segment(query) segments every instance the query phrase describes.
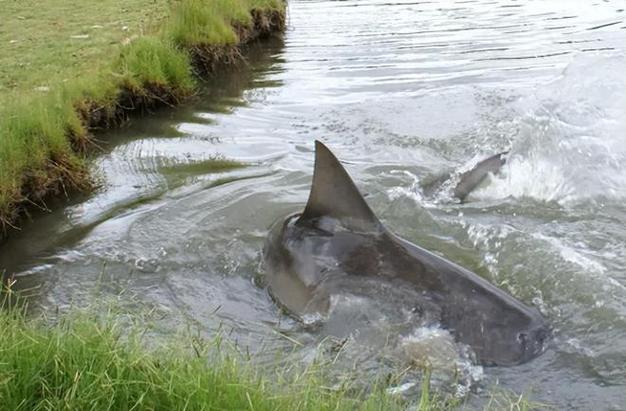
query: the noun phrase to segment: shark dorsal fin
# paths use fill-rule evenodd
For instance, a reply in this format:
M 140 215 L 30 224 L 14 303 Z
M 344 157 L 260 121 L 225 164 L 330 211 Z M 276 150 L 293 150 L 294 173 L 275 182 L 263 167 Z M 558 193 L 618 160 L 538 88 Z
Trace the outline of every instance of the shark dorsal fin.
M 303 222 L 322 217 L 329 217 L 339 220 L 344 227 L 360 230 L 380 230 L 380 222 L 370 208 L 346 171 L 332 152 L 322 143 L 315 140 L 315 164 L 312 184 L 307 204 L 304 211 L 298 221 Z

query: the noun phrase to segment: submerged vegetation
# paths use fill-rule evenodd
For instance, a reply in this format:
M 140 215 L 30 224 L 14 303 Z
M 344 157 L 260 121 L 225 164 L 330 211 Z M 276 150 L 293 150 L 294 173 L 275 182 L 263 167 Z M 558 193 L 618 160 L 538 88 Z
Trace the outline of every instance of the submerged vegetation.
M 124 2 L 112 0 L 73 5 L 70 11 L 62 0 L 52 0 L 43 7 L 31 1 L 9 3 L 5 12 L 8 30 L 0 31 L 0 42 L 10 45 L 9 52 L 0 57 L 0 141 L 0 232 L 14 224 L 26 205 L 33 204 L 45 207 L 44 198 L 77 190 L 88 190 L 92 183 L 83 155 L 91 145 L 91 133 L 94 129 L 116 125 L 132 111 L 145 110 L 158 105 L 175 105 L 195 92 L 197 76 L 209 72 L 222 62 L 231 62 L 239 56 L 239 47 L 252 39 L 285 28 L 285 4 L 283 0 L 180 0 L 175 2 L 135 0 Z M 95 24 L 99 19 L 107 20 L 105 25 Z

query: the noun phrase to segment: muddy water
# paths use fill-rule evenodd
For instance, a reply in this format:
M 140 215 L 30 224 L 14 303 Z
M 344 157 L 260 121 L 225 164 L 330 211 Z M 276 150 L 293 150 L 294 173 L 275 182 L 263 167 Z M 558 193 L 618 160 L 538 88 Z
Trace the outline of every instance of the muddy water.
M 104 136 L 103 152 L 92 163 L 103 184 L 96 193 L 38 216 L 0 250 L 1 267 L 17 277 L 19 288 L 33 288 L 33 300 L 45 309 L 88 303 L 96 293 L 117 297 L 121 304 L 135 310 L 155 309 L 163 334 L 190 321 L 206 336 L 225 329 L 233 340 L 269 359 L 278 350 L 292 363 L 307 364 L 315 358 L 332 358 L 338 379 L 347 374 L 364 383 L 380 375 L 405 370 L 410 364 L 431 363 L 438 386 L 445 392 L 466 397 L 470 408 L 482 405 L 495 384 L 563 409 L 626 409 L 626 132 L 626 26 L 623 1 L 569 2 L 460 1 L 456 2 L 312 1 L 290 1 L 289 28 L 284 37 L 251 47 L 246 67 L 216 76 L 193 105 L 161 112 Z M 393 298 L 364 299 L 347 290 L 336 296 L 330 317 L 302 325 L 279 311 L 262 286 L 261 251 L 269 225 L 283 216 L 303 208 L 312 173 L 313 139 L 324 140 L 341 158 L 374 209 L 392 230 L 473 270 L 544 313 L 555 328 L 555 338 L 544 355 L 525 365 L 509 368 L 482 368 L 473 364 L 471 352 L 455 344 L 445 330 L 416 326 L 406 308 L 392 305 Z M 509 161 L 499 176 L 491 178 L 462 205 L 454 201 L 447 186 L 432 185 L 442 173 L 463 171 L 485 156 L 510 149 Z M 397 378 L 394 391 L 413 398 L 420 372 L 410 371 Z M 213 160 L 218 157 L 245 163 L 245 167 L 218 171 Z M 375 283 L 387 297 L 395 292 Z

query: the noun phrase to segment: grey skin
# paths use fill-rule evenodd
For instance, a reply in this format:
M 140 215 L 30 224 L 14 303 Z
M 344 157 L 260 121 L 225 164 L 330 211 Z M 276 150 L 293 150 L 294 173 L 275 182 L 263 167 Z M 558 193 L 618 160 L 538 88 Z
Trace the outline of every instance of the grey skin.
M 490 174 L 497 175 L 507 160 L 508 150 L 487 158 L 479 162 L 470 170 L 459 175 L 458 180 L 451 193 L 463 203 L 469 194 L 479 186 Z M 437 176 L 422 181 L 422 189 L 425 194 L 429 196 L 434 194 L 441 188 L 444 183 L 451 180 L 454 174 L 453 172 L 445 172 Z
M 458 341 L 471 346 L 482 365 L 516 365 L 531 360 L 542 352 L 550 332 L 546 323 L 538 311 L 525 305 L 472 272 L 409 242 L 397 236 L 383 226 L 367 204 L 346 171 L 332 153 L 320 142 L 316 141 L 315 167 L 312 186 L 308 202 L 302 214 L 291 215 L 274 226 L 267 240 L 264 251 L 264 264 L 268 289 L 275 300 L 292 314 L 300 318 L 308 314 L 326 315 L 330 307 L 330 297 L 356 281 L 376 279 L 387 282 L 395 287 L 412 287 L 420 298 L 413 305 L 429 313 L 444 328 L 448 329 Z
M 509 153 L 506 151 L 487 158 L 478 163 L 470 170 L 462 174 L 459 181 L 453 190 L 453 194 L 462 201 L 464 201 L 468 194 L 484 181 L 484 180 L 490 173 L 495 175 L 499 172 L 501 168 L 506 162 L 506 155 Z

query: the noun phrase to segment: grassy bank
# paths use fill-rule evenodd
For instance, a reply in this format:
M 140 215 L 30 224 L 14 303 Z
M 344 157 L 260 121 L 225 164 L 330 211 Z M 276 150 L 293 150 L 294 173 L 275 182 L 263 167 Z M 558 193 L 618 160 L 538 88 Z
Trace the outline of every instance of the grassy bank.
M 115 304 L 100 304 L 87 309 L 77 309 L 56 317 L 54 321 L 28 318 L 21 309 L 0 303 L 0 410 L 205 410 L 337 410 L 380 410 L 447 411 L 467 409 L 461 400 L 445 399 L 430 391 L 427 377 L 422 385 L 420 399 L 409 402 L 387 393 L 384 386 L 367 393 L 354 388 L 347 381 L 340 387 L 329 387 L 328 366 L 317 364 L 295 371 L 287 372 L 279 367 L 261 372 L 252 359 L 219 336 L 209 340 L 200 339 L 196 333 L 182 332 L 156 345 L 154 338 L 144 337 L 150 333 L 150 317 L 119 312 Z M 496 390 L 484 406 L 484 411 L 516 410 L 529 411 L 545 408 L 511 392 Z
M 0 0 L 3 11 L 3 25 L 0 29 L 0 44 L 4 45 L 0 59 L 0 198 L 0 230 L 13 225 L 29 204 L 44 207 L 47 196 L 66 194 L 74 190 L 88 191 L 92 185 L 83 154 L 91 147 L 91 133 L 95 129 L 117 125 L 130 113 L 160 105 L 174 105 L 194 94 L 197 77 L 205 75 L 220 64 L 238 60 L 241 46 L 250 40 L 285 28 L 285 4 L 283 0 L 141 0 L 92 2 L 84 0 L 69 6 L 61 0 L 49 0 L 45 2 Z
M 270 382 L 269 376 L 255 373 L 248 360 L 231 349 L 231 355 L 224 354 L 228 349 L 220 346 L 219 339 L 207 342 L 185 337 L 177 338 L 175 345 L 166 345 L 148 350 L 142 343 L 143 327 L 114 320 L 112 315 L 96 315 L 79 312 L 63 317 L 54 325 L 32 320 L 26 320 L 20 312 L 13 310 L 0 310 L 0 410 L 70 409 L 75 410 L 123 410 L 140 409 L 163 410 L 384 410 L 400 409 L 400 403 L 382 393 L 353 397 L 346 395 L 346 391 L 325 388 L 318 373 L 311 371 L 287 378 L 278 373 Z

